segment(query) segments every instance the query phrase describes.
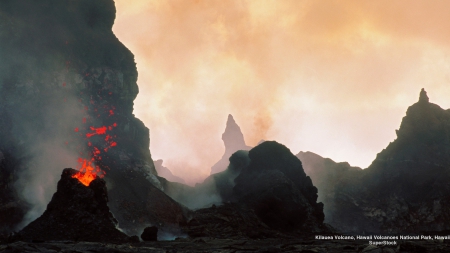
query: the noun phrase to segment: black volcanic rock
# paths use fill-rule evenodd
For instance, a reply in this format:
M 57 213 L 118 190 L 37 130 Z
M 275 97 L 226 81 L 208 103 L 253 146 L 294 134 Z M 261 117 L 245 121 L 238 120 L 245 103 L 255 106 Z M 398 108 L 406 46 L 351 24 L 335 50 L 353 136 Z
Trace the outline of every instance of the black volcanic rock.
M 205 179 L 204 182 L 193 187 L 167 182 L 163 183 L 166 193 L 190 208 L 199 209 L 191 214 L 191 219 L 187 224 L 187 233 L 192 236 L 214 236 L 225 237 L 231 233 L 238 233 L 248 237 L 257 236 L 250 233 L 257 227 L 264 227 L 265 232 L 261 232 L 261 237 L 270 237 L 270 232 L 274 235 L 280 232 L 286 233 L 301 232 L 309 233 L 316 232 L 323 232 L 327 233 L 331 231 L 329 227 L 323 223 L 324 216 L 322 203 L 317 203 L 317 189 L 312 183 L 311 179 L 306 175 L 298 158 L 293 155 L 287 147 L 274 141 L 266 141 L 249 151 L 239 150 L 230 157 L 230 162 L 226 170 L 212 175 Z M 233 216 L 222 220 L 231 219 L 235 221 L 235 225 L 230 224 L 214 225 L 222 218 L 218 218 L 222 212 L 227 213 L 230 208 L 235 208 Z M 238 225 L 243 221 L 241 217 L 247 217 L 250 223 Z M 228 231 L 227 233 L 220 232 L 222 227 Z M 207 225 L 209 220 L 212 224 Z
M 324 206 L 325 222 L 333 221 L 333 215 L 337 199 L 335 198 L 336 194 L 336 186 L 339 185 L 339 190 L 358 181 L 361 175 L 362 169 L 358 167 L 353 167 L 346 162 L 335 163 L 332 159 L 322 157 L 312 152 L 300 152 L 296 155 L 302 163 L 305 172 L 311 179 L 314 185 L 318 190 L 318 201 L 323 202 Z
M 16 205 L 24 196 L 33 205 L 34 199 L 21 193 L 34 193 L 36 187 L 56 185 L 61 166 L 54 166 L 53 157 L 66 157 L 76 163 L 77 158 L 90 159 L 95 147 L 101 152 L 95 162 L 107 173 L 105 179 L 108 183 L 109 206 L 123 229 L 131 234 L 135 234 L 149 224 L 177 224 L 185 219 L 185 209 L 163 193 L 149 150 L 149 129 L 133 115 L 133 101 L 138 93 L 136 64 L 133 55 L 117 38 L 112 31 L 116 11 L 113 0 L 86 0 L 70 1 L 48 0 L 0 0 L 0 47 L 2 51 L 0 59 L 0 150 L 7 151 L 10 156 L 9 161 L 0 172 L 8 176 L 8 185 L 16 187 L 9 195 L 12 199 L 7 202 L 0 201 L 0 206 L 12 202 L 20 211 L 14 212 L 21 217 L 30 209 L 25 205 Z M 85 134 L 94 128 L 113 126 L 108 132 L 116 145 L 111 148 L 105 141 L 105 135 L 96 135 L 86 141 Z M 19 217 L 6 221 L 0 220 L 0 227 L 14 227 Z M 43 187 L 43 196 L 51 196 L 50 187 Z M 49 176 L 42 179 L 33 175 L 38 172 Z M 49 161 L 42 166 L 43 160 Z M 35 166 L 40 160 L 41 166 Z
M 150 227 L 146 227 L 141 235 L 141 239 L 144 241 L 157 241 L 157 238 L 158 228 L 154 226 Z
M 222 139 L 224 143 L 225 147 L 225 152 L 220 161 L 213 165 L 211 169 L 211 175 L 225 170 L 229 163 L 229 157 L 234 153 L 239 150 L 248 150 L 252 147 L 247 146 L 240 128 L 236 123 L 232 115 L 230 113 L 227 120 L 225 132 L 222 135 Z
M 244 206 L 234 203 L 226 203 L 219 206 L 214 206 L 197 210 L 192 215 L 192 219 L 183 227 L 183 231 L 191 237 L 208 237 L 229 239 L 238 238 L 280 238 L 284 236 L 278 231 L 272 229 L 262 222 L 255 213 L 255 211 Z
M 422 88 L 420 94 L 419 98 L 419 102 L 426 103 L 430 102 L 429 101 L 429 99 L 425 90 L 423 89 L 425 88 Z
M 356 180 L 337 184 L 335 188 L 335 205 L 332 219 L 330 224 L 343 231 L 349 232 L 392 233 L 418 233 L 422 231 L 438 231 L 450 229 L 450 183 L 450 114 L 450 110 L 444 110 L 437 105 L 429 102 L 426 93 L 422 88 L 418 102 L 409 107 L 397 133 L 397 139 L 392 142 L 382 151 L 378 155 L 371 165 L 360 173 L 360 177 Z
M 126 242 L 129 237 L 116 228 L 117 221 L 109 210 L 107 203 L 108 199 L 106 184 L 103 179 L 97 178 L 91 182 L 89 186 L 82 185 L 77 179 L 71 176 L 79 171 L 71 169 L 64 169 L 56 191 L 47 207 L 46 211 L 37 219 L 29 224 L 19 232 L 21 239 L 37 241 L 57 241 L 68 240 L 72 241 L 115 242 Z
M 249 151 L 250 164 L 242 170 L 235 180 L 236 184 L 233 189 L 233 196 L 237 202 L 251 207 L 262 221 L 271 227 L 284 231 L 300 229 L 307 231 L 320 230 L 324 220 L 323 207 L 323 203 L 317 203 L 317 188 L 313 186 L 311 179 L 306 175 L 298 158 L 293 155 L 287 147 L 274 141 L 266 141 Z

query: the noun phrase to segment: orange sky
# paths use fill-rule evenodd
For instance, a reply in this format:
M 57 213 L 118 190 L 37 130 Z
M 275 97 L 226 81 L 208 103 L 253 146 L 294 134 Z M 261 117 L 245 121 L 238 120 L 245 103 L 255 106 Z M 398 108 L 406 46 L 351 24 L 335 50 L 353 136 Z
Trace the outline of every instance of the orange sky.
M 115 0 L 117 11 L 113 32 L 134 53 L 139 75 L 138 82 L 140 93 L 135 101 L 134 112 L 150 129 L 150 149 L 154 159 L 164 159 L 164 165 L 191 184 L 208 176 L 212 165 L 220 159 L 224 151 L 221 138 L 228 114 L 232 114 L 242 130 L 247 144 L 253 146 L 262 139 L 280 141 L 296 154 L 300 151 L 311 151 L 338 161 L 346 161 L 355 166 L 367 167 L 379 152 L 392 141 L 408 106 L 416 102 L 422 87 L 426 89 L 431 101 L 447 109 L 450 105 L 450 1 L 378 0 L 328 1 L 306 0 L 256 0 L 252 1 L 234 0 L 171 0 L 167 1 L 135 0 Z

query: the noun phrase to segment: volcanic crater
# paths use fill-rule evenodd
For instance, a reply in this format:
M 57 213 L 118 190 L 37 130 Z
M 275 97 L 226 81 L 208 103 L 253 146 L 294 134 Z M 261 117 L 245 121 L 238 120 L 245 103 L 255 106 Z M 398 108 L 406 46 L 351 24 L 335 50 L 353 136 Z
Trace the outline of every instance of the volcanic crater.
M 230 114 L 222 139 L 225 145 L 225 154 L 211 169 L 211 175 L 194 187 L 181 183 L 182 179 L 172 182 L 158 175 L 149 150 L 149 130 L 133 113 L 133 101 L 138 93 L 136 64 L 133 55 L 116 37 L 111 30 L 116 14 L 114 0 L 85 0 L 71 1 L 49 0 L 0 0 L 0 46 L 3 50 L 0 64 L 0 252 L 246 252 L 449 252 L 448 240 L 399 241 L 395 247 L 368 245 L 366 241 L 332 239 L 328 240 L 315 240 L 317 234 L 325 236 L 344 235 L 349 238 L 356 234 L 389 233 L 428 233 L 445 235 L 450 230 L 449 169 L 450 163 L 450 112 L 430 102 L 425 90 L 421 91 L 418 102 L 409 107 L 397 133 L 397 139 L 380 152 L 372 164 L 364 170 L 307 152 L 295 155 L 284 145 L 275 141 L 263 141 L 253 148 L 246 145 L 240 128 Z M 69 170 L 67 163 L 80 166 Z

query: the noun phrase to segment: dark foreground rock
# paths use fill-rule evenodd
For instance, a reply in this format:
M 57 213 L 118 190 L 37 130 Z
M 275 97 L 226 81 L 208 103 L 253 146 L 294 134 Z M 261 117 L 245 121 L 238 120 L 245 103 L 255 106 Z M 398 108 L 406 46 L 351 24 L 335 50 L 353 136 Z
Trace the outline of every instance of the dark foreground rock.
M 393 253 L 400 252 L 419 253 L 450 252 L 450 246 L 447 242 L 427 241 L 403 241 L 395 246 L 375 246 L 369 245 L 367 241 L 331 240 L 323 241 L 314 239 L 313 235 L 309 237 L 285 239 L 276 238 L 260 240 L 254 239 L 214 239 L 206 237 L 193 239 L 177 239 L 173 241 L 148 242 L 117 244 L 67 241 L 36 243 L 17 242 L 0 245 L 0 252 L 75 252 L 80 253 L 103 252 L 127 253 L 142 252 L 159 252 L 163 253 L 168 252 L 222 252 L 226 253 L 245 252 L 287 252 L 310 253 L 364 252 L 365 253 Z
M 144 241 L 157 241 L 158 228 L 154 226 L 150 227 L 146 227 L 141 235 L 141 239 Z
M 225 239 L 260 238 L 258 239 L 278 237 L 282 238 L 287 236 L 269 227 L 260 220 L 253 210 L 242 206 L 238 204 L 225 204 L 220 206 L 213 206 L 210 208 L 199 209 L 192 214 L 192 219 L 183 227 L 183 231 L 192 238 L 201 237 L 208 237 Z
M 71 176 L 79 171 L 71 169 L 64 169 L 57 187 L 57 191 L 53 196 L 45 211 L 42 215 L 19 232 L 19 237 L 21 240 L 34 241 L 50 241 L 59 240 L 82 241 L 109 242 L 124 242 L 128 240 L 128 236 L 117 229 L 117 221 L 109 210 L 107 203 L 108 199 L 106 184 L 103 179 L 97 178 L 91 182 L 89 186 L 82 185 L 77 179 Z

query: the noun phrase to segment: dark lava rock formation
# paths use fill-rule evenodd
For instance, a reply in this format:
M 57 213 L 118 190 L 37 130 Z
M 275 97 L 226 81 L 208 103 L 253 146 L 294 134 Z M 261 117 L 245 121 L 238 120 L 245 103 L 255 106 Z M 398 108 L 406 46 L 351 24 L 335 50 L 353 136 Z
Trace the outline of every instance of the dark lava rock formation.
M 418 102 L 409 107 L 397 133 L 397 139 L 392 142 L 381 152 L 367 169 L 352 174 L 353 179 L 336 182 L 328 182 L 335 185 L 333 190 L 327 192 L 334 194 L 333 198 L 324 199 L 325 204 L 333 207 L 330 218 L 329 223 L 342 231 L 359 233 L 363 232 L 374 233 L 419 233 L 423 231 L 441 231 L 450 229 L 450 167 L 450 110 L 445 110 L 435 104 L 430 103 L 426 92 L 422 89 Z
M 211 171 L 211 175 L 220 172 L 224 171 L 227 167 L 229 163 L 229 159 L 231 155 L 235 152 L 239 150 L 248 150 L 252 147 L 247 146 L 240 128 L 236 123 L 232 115 L 230 113 L 227 120 L 225 131 L 222 135 L 222 139 L 224 143 L 225 147 L 225 152 L 221 159 L 216 164 L 212 166 Z
M 107 203 L 108 199 L 106 184 L 103 179 L 97 178 L 91 182 L 89 186 L 82 185 L 77 179 L 71 176 L 79 171 L 71 169 L 64 169 L 56 191 L 47 207 L 46 211 L 37 219 L 25 227 L 19 234 L 21 240 L 34 241 L 50 241 L 59 240 L 105 242 L 126 242 L 129 237 L 116 228 L 117 221 L 109 210 Z
M 317 189 L 312 183 L 310 177 L 306 176 L 299 159 L 293 155 L 287 147 L 274 141 L 265 141 L 249 151 L 248 155 L 250 162 L 235 179 L 232 198 L 238 202 L 251 207 L 262 221 L 269 226 L 283 231 L 299 229 L 310 231 L 318 230 L 323 223 L 324 217 L 322 203 L 317 203 Z
M 133 101 L 138 93 L 136 64 L 133 55 L 116 37 L 111 30 L 115 17 L 115 8 L 113 0 L 88 0 L 70 1 L 48 0 L 0 0 L 0 46 L 2 50 L 0 60 L 0 150 L 5 155 L 1 167 L 0 184 L 8 189 L 0 197 L 0 213 L 15 212 L 11 219 L 0 218 L 0 230 L 9 230 L 17 224 L 30 209 L 30 214 L 43 211 L 54 189 L 61 167 L 68 167 L 67 160 L 76 163 L 78 157 L 90 159 L 90 154 L 98 151 L 95 162 L 105 171 L 110 200 L 109 206 L 123 229 L 131 234 L 136 234 L 149 224 L 176 224 L 185 221 L 186 209 L 163 193 L 149 151 L 149 131 L 140 120 L 133 115 Z M 108 134 L 114 141 L 114 147 L 105 142 L 105 135 L 96 135 L 87 140 L 85 136 L 93 127 L 98 128 L 103 126 L 110 127 Z
M 160 160 L 153 161 L 154 163 L 155 168 L 158 175 L 159 176 L 164 178 L 172 182 L 176 182 L 184 184 L 185 183 L 184 179 L 181 178 L 172 174 L 172 172 L 166 167 L 161 164 L 163 164 L 163 160 L 159 159 Z
M 192 215 L 192 219 L 187 223 L 187 233 L 192 236 L 199 235 L 224 238 L 231 233 L 238 233 L 245 236 L 255 236 L 255 229 L 263 229 L 260 235 L 283 233 L 302 232 L 330 232 L 330 228 L 323 224 L 324 216 L 322 203 L 317 203 L 317 188 L 313 186 L 311 179 L 304 172 L 300 160 L 292 154 L 288 148 L 274 141 L 267 141 L 248 151 L 239 151 L 230 156 L 230 163 L 227 170 L 211 175 L 202 184 L 198 184 L 194 187 L 190 187 L 165 181 L 163 185 L 169 195 L 187 206 L 197 203 L 197 208 L 204 208 L 195 211 Z M 235 210 L 230 213 L 230 204 Z M 193 225 L 201 228 L 192 229 Z M 223 206 L 219 206 L 224 203 L 230 203 Z M 229 223 L 222 221 L 234 221 Z
M 154 226 L 150 226 L 152 227 L 146 227 L 141 235 L 141 239 L 144 241 L 157 241 L 158 228 Z
M 219 206 L 214 205 L 210 208 L 205 208 L 197 210 L 193 213 L 193 217 L 182 230 L 192 238 L 203 237 L 208 237 L 226 239 L 232 239 L 251 238 L 255 239 L 272 238 L 282 238 L 286 236 L 278 231 L 274 230 L 269 227 L 259 219 L 254 210 L 245 207 L 236 203 L 226 203 Z
M 325 222 L 328 223 L 332 221 L 335 208 L 336 191 L 359 180 L 361 175 L 362 169 L 358 167 L 354 167 L 346 162 L 335 163 L 332 159 L 322 157 L 312 152 L 300 152 L 296 155 L 302 163 L 305 172 L 311 179 L 314 185 L 318 190 L 318 201 L 324 203 Z M 339 185 L 339 189 L 335 187 Z

